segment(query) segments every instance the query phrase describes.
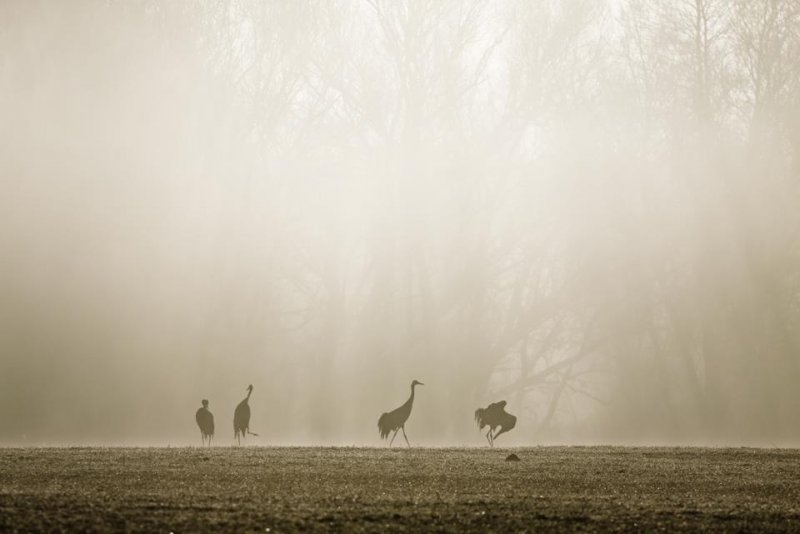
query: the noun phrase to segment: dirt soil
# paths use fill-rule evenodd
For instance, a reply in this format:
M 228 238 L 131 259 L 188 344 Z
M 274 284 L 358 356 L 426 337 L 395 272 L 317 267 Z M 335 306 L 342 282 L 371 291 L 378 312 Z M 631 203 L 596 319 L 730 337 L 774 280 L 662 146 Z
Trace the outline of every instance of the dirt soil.
M 479 531 L 512 532 L 536 530 L 603 531 L 705 530 L 722 531 L 800 531 L 800 450 L 752 449 L 561 447 L 511 449 L 243 448 L 60 448 L 0 449 L 0 532 L 107 531 L 190 532 L 215 530 L 243 532 L 337 531 L 358 532 L 405 531 Z M 519 456 L 520 462 L 505 462 L 510 452 Z

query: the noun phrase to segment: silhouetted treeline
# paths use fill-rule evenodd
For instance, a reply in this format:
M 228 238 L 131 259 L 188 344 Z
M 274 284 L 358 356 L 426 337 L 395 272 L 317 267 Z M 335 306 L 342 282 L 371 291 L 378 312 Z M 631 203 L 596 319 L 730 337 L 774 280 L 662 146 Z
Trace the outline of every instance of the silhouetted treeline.
M 0 129 L 0 296 L 0 414 L 4 440 L 188 436 L 174 427 L 203 395 L 219 406 L 239 402 L 241 383 L 258 384 L 254 424 L 265 440 L 374 441 L 374 413 L 413 376 L 425 377 L 425 399 L 415 406 L 415 442 L 479 442 L 471 411 L 501 397 L 512 403 L 519 421 L 508 442 L 718 440 L 734 443 L 796 442 L 800 435 L 800 10 L 796 0 L 595 1 L 311 1 L 201 0 L 195 3 L 79 1 L 61 5 L 9 1 L 0 5 L 0 113 L 9 118 Z

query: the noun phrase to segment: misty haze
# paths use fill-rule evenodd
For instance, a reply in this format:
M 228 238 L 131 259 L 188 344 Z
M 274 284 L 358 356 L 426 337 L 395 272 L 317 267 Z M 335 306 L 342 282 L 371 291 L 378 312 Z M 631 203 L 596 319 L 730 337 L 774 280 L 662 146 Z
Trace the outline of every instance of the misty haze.
M 9 2 L 2 6 L 2 128 L 0 398 L 3 442 L 18 444 L 105 442 L 187 443 L 197 437 L 190 413 L 202 396 L 229 413 L 250 381 L 256 385 L 254 417 L 267 442 L 375 443 L 375 410 L 402 395 L 415 377 L 426 380 L 425 413 L 416 414 L 417 439 L 429 444 L 479 444 L 470 413 L 478 406 L 508 396 L 524 420 L 513 437 L 520 443 L 616 441 L 646 442 L 797 443 L 800 436 L 800 80 L 797 6 L 791 2 L 710 2 L 701 29 L 688 6 L 643 2 L 436 2 L 408 4 L 357 2 L 88 2 Z
M 329 446 L 518 448 L 524 465 L 527 447 L 575 445 L 793 447 L 800 445 L 800 4 L 795 0 L 192 0 L 72 0 L 68 2 L 6 0 L 0 11 L 0 447 L 96 446 L 247 447 Z

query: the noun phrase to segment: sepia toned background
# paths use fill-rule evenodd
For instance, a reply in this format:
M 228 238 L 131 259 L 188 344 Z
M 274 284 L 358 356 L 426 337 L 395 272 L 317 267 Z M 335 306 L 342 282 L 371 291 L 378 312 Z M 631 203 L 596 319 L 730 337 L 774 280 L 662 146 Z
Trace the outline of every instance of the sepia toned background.
M 251 428 L 260 444 L 378 444 L 377 418 L 406 400 L 412 379 L 422 380 L 406 431 L 414 445 L 484 444 L 471 417 L 475 408 L 503 398 L 519 420 L 507 443 L 663 443 L 787 445 L 800 443 L 800 9 L 796 0 L 637 0 L 177 1 L 11 1 L 0 7 L 0 443 L 29 445 L 78 443 L 185 444 L 198 441 L 193 414 L 205 397 L 217 419 L 217 444 L 232 442 L 232 410 L 253 383 Z

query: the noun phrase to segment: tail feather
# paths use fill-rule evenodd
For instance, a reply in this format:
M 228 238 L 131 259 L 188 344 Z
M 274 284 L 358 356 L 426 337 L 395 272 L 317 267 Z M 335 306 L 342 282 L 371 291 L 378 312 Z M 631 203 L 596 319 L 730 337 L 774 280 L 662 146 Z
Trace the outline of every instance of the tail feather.
M 484 417 L 485 413 L 485 409 L 481 408 L 480 408 L 475 411 L 474 416 L 476 422 L 481 430 L 486 426 L 486 422 Z
M 379 419 L 377 426 L 378 426 L 381 439 L 386 439 L 391 431 L 389 419 L 389 413 L 383 413 Z

